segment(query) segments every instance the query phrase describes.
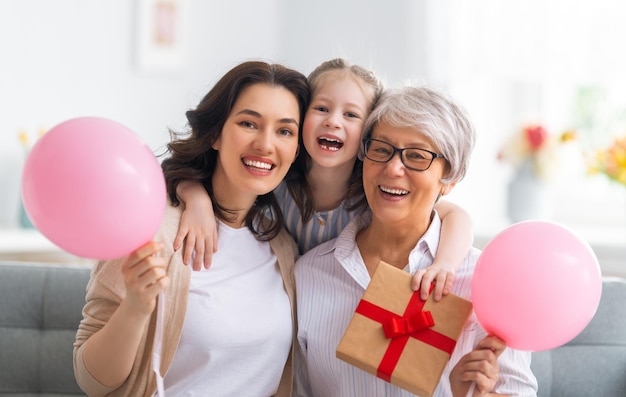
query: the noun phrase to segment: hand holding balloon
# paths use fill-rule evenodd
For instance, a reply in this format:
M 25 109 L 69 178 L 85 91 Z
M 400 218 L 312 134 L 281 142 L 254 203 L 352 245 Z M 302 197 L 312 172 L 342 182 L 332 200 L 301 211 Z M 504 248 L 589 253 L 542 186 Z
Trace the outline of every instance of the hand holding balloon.
M 22 177 L 22 196 L 26 212 L 37 229 L 55 244 L 67 251 L 78 256 L 103 260 L 125 256 L 152 239 L 161 223 L 166 203 L 165 183 L 161 168 L 149 148 L 130 130 L 116 122 L 102 118 L 84 117 L 66 121 L 52 128 L 33 147 L 26 161 Z
M 565 344 L 581 332 L 592 319 L 599 305 L 602 283 L 598 261 L 589 244 L 564 227 L 554 223 L 538 221 L 527 221 L 512 225 L 500 233 L 488 243 L 478 260 L 472 283 L 472 298 L 477 319 L 486 331 L 503 339 L 508 347 L 521 350 L 534 351 L 548 350 Z
M 122 271 L 126 288 L 126 297 L 122 303 L 139 315 L 149 317 L 152 313 L 156 304 L 157 295 L 169 285 L 170 280 L 167 274 L 165 257 L 158 255 L 163 248 L 163 243 L 151 242 L 144 245 L 135 251 L 127 258 L 122 266 Z

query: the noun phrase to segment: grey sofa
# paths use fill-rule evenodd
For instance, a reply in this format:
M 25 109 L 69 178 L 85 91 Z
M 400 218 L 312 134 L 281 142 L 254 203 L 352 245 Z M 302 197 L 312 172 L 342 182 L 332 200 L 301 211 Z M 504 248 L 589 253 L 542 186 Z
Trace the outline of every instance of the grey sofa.
M 72 346 L 84 303 L 85 289 L 90 273 L 90 267 L 61 265 L 0 262 L 0 396 L 12 396 L 16 397 L 41 396 L 57 397 L 83 395 L 74 380 L 72 361 Z M 550 351 L 533 353 L 533 370 L 539 381 L 539 397 L 551 396 L 555 397 L 626 396 L 626 279 L 604 279 L 600 306 L 593 320 L 580 335 L 566 345 Z
M 626 280 L 614 278 L 604 278 L 603 283 L 602 296 L 598 310 L 589 325 L 575 338 L 566 345 L 549 351 L 533 353 L 532 368 L 539 382 L 538 397 L 557 397 L 592 396 L 621 397 L 626 396 Z
M 90 266 L 81 266 L 0 262 L 0 396 L 13 396 L 18 397 L 40 396 L 59 397 L 85 395 L 75 382 L 72 359 L 73 344 L 85 299 L 86 286 L 90 275 Z

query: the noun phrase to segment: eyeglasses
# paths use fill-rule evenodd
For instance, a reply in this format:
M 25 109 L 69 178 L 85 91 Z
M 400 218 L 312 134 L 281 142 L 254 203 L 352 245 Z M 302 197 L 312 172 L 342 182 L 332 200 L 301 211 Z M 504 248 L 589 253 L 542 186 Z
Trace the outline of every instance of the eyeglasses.
M 365 157 L 372 161 L 380 163 L 387 163 L 398 153 L 403 164 L 406 168 L 417 171 L 424 171 L 428 169 L 436 158 L 446 159 L 443 155 L 425 149 L 415 148 L 398 148 L 385 141 L 372 138 L 364 138 L 363 143 Z

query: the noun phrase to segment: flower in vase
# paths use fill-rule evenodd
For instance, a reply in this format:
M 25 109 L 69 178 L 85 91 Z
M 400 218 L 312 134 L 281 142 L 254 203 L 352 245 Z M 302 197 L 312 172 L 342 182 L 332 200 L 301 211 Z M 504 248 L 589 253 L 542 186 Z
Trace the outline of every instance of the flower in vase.
M 595 174 L 600 173 L 605 175 L 610 179 L 626 186 L 626 135 L 616 138 L 609 147 L 596 151 L 590 165 L 590 173 Z
M 499 160 L 510 164 L 518 172 L 528 172 L 542 181 L 554 179 L 564 171 L 564 167 L 568 166 L 566 159 L 573 150 L 578 157 L 577 136 L 575 131 L 567 130 L 558 135 L 552 134 L 541 124 L 525 125 L 518 133 L 514 134 L 504 143 L 497 156 Z

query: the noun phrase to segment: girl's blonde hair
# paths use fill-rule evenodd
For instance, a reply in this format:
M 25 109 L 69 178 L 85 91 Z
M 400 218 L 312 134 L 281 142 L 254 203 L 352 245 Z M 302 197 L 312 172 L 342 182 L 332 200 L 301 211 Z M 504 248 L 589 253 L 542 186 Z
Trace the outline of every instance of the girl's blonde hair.
M 341 71 L 356 78 L 356 81 L 360 83 L 371 93 L 370 104 L 370 111 L 374 107 L 383 91 L 383 83 L 377 78 L 373 72 L 361 66 L 351 64 L 346 60 L 342 58 L 336 58 L 324 62 L 317 67 L 308 75 L 308 79 L 312 94 L 314 96 L 323 78 L 327 73 Z

